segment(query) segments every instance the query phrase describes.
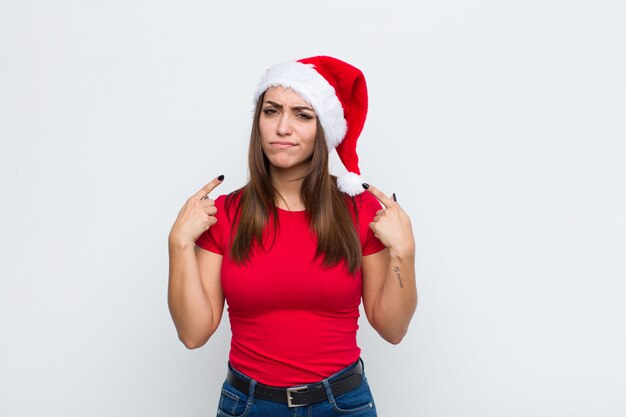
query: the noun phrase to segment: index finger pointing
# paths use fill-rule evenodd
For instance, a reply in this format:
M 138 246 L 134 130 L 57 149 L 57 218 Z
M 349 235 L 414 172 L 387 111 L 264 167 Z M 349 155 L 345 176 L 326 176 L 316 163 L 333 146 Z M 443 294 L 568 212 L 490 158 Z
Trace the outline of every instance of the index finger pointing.
M 386 207 L 396 204 L 395 202 L 381 191 L 374 187 L 370 184 L 367 190 L 371 193 Z
M 195 194 L 194 194 L 192 198 L 197 199 L 202 199 L 205 197 L 223 181 L 224 177 L 223 175 L 220 175 L 207 184 Z

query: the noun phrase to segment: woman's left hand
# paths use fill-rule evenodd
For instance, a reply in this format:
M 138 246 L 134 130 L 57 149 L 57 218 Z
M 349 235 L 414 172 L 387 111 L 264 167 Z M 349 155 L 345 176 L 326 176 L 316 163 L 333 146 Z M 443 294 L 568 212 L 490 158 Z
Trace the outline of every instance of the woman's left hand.
M 386 208 L 377 211 L 373 220 L 369 225 L 375 236 L 394 254 L 409 255 L 414 255 L 415 249 L 415 243 L 410 219 L 398 203 L 390 198 L 382 192 L 371 185 L 366 189 L 377 198 Z

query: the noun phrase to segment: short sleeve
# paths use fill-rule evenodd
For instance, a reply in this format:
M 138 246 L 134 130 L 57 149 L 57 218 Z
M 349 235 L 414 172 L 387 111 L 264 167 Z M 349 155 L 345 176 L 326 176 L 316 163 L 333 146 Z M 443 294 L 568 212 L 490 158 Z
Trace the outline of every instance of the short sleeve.
M 195 244 L 204 249 L 218 254 L 223 255 L 225 251 L 224 239 L 225 235 L 225 231 L 229 230 L 227 223 L 227 217 L 225 211 L 224 204 L 226 196 L 221 194 L 215 201 L 215 205 L 217 209 L 216 217 L 218 221 L 198 237 Z
M 365 192 L 360 194 L 359 213 L 358 215 L 360 230 L 362 250 L 362 255 L 365 256 L 373 254 L 385 249 L 385 247 L 375 235 L 369 226 L 376 214 L 376 212 L 382 208 L 382 205 L 371 193 Z

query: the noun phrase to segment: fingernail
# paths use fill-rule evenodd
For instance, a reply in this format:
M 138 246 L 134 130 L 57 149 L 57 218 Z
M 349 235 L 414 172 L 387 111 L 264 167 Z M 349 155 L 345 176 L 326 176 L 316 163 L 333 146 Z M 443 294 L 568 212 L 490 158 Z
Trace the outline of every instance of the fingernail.
M 395 193 L 392 194 L 393 200 L 393 201 L 397 202 L 397 199 Z
M 370 186 L 366 183 L 362 183 L 362 185 L 364 189 L 368 189 L 369 187 Z
M 224 179 L 224 175 L 219 175 L 217 179 L 220 181 L 222 181 Z

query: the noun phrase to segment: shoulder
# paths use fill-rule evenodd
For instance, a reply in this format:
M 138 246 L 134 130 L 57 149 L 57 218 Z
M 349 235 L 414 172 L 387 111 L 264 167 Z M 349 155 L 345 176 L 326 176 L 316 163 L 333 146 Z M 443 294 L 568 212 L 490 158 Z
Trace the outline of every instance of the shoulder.
M 236 205 L 238 204 L 241 198 L 241 190 L 236 190 L 227 194 L 222 194 L 217 197 L 214 201 L 216 206 L 224 207 L 226 206 L 230 206 L 234 203 Z
M 218 213 L 218 217 L 226 217 L 229 221 L 233 219 L 238 211 L 241 199 L 241 190 L 236 190 L 228 194 L 224 194 L 220 195 L 214 200 Z
M 214 199 L 214 202 L 215 206 L 218 210 L 218 212 L 224 209 L 226 201 L 226 200 L 228 196 L 227 194 L 223 194 Z
M 215 204 L 219 204 L 223 206 L 227 197 L 228 197 L 228 194 L 221 194 L 223 195 L 219 195 L 214 201 L 215 201 Z
M 374 195 L 367 191 L 364 191 L 364 192 L 358 195 L 364 203 L 364 204 L 371 205 L 378 207 L 382 207 L 381 203 L 379 201 Z
M 370 211 L 376 212 L 382 208 L 381 204 L 375 196 L 365 190 L 364 192 L 353 197 L 356 207 L 359 212 L 372 212 Z

